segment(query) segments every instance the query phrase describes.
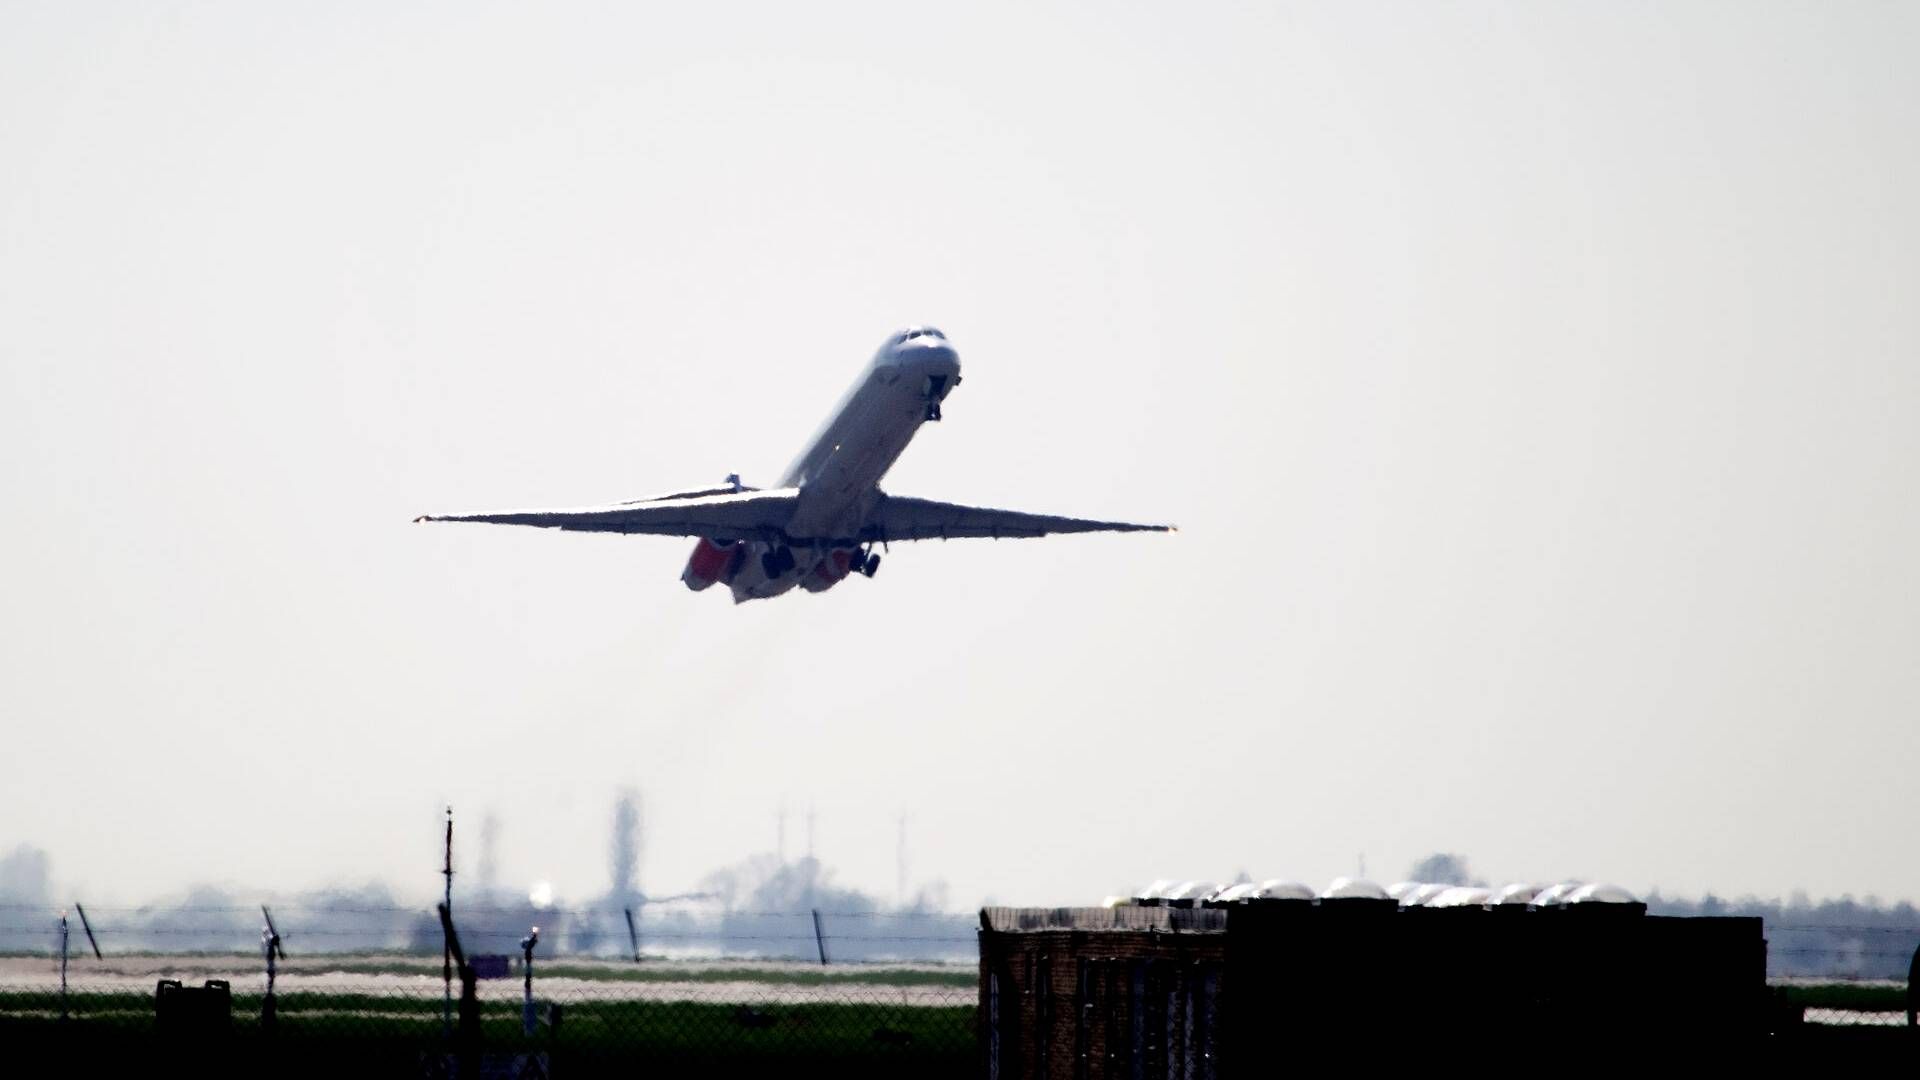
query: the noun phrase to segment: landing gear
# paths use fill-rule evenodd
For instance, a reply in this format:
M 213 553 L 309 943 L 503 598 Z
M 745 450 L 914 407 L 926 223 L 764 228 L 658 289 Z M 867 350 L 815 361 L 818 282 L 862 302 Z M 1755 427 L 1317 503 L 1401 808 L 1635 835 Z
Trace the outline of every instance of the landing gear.
M 797 566 L 797 560 L 789 547 L 782 545 L 761 554 L 761 565 L 766 577 L 770 580 L 778 578 L 791 571 Z
M 870 578 L 876 573 L 880 563 L 880 555 L 872 552 L 870 548 L 856 547 L 848 553 L 847 574 L 861 574 Z
M 926 382 L 925 393 L 926 405 L 924 419 L 929 422 L 941 421 L 941 403 L 947 391 L 947 377 L 943 375 L 929 375 Z

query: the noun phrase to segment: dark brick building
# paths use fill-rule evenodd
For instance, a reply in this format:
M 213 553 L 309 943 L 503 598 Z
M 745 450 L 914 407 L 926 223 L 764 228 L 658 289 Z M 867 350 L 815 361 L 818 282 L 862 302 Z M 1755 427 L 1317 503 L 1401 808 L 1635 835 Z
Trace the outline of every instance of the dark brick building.
M 1523 907 L 1402 908 L 1390 900 L 1252 901 L 1221 907 L 1126 906 L 1083 909 L 987 909 L 982 912 L 980 1007 L 988 1076 L 999 1078 L 1210 1077 L 1272 1074 L 1283 1063 L 1305 1064 L 1302 1054 L 1354 1053 L 1371 1064 L 1470 1064 L 1482 1053 L 1544 1047 L 1598 1061 L 1656 1044 L 1755 1045 L 1768 1029 L 1765 944 L 1758 918 L 1653 918 L 1637 903 L 1534 909 Z

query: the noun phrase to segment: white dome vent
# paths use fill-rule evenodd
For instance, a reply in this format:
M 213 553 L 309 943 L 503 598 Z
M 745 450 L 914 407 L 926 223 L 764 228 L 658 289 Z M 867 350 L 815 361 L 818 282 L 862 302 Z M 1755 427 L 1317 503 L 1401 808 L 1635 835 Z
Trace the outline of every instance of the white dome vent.
M 1323 900 L 1359 899 L 1376 900 L 1391 900 L 1385 889 L 1376 883 L 1368 880 L 1343 876 L 1335 878 L 1318 896 Z

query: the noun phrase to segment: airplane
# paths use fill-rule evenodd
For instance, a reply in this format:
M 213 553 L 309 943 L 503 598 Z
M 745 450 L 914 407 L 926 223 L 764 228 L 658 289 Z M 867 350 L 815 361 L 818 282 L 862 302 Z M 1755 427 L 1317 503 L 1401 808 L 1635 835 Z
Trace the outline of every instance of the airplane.
M 878 484 L 923 424 L 942 420 L 942 403 L 961 380 L 958 354 L 939 329 L 916 325 L 890 335 L 821 428 L 773 489 L 752 488 L 730 474 L 725 484 L 597 507 L 419 516 L 415 522 L 469 522 L 522 525 L 576 531 L 688 536 L 699 538 L 680 578 L 694 592 L 724 582 L 736 602 L 775 597 L 798 586 L 808 592 L 823 592 L 855 573 L 873 578 L 889 542 L 933 539 L 1037 537 L 1057 533 L 1173 531 L 1171 526 L 1088 520 L 968 506 L 883 493 Z

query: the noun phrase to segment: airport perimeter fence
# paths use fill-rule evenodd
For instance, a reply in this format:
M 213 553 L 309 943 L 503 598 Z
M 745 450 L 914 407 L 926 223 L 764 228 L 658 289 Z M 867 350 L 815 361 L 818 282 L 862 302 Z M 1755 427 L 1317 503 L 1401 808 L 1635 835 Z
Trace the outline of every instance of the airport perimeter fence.
M 250 1061 L 271 1074 L 395 1075 L 430 1076 L 595 1074 L 619 1069 L 704 1070 L 730 1075 L 778 1062 L 780 1072 L 939 1077 L 972 1075 L 976 1059 L 976 994 L 971 988 L 832 985 L 803 989 L 751 986 L 537 987 L 531 1009 L 517 993 L 480 993 L 472 1006 L 446 1002 L 438 989 L 336 979 L 327 989 L 265 993 L 218 980 L 182 981 L 143 991 L 0 989 L 0 1053 L 41 1057 L 50 1051 L 67 1066 L 111 1073 L 131 1062 L 157 1063 L 215 1075 Z
M 1776 1029 L 1807 1025 L 1823 1027 L 1915 1027 L 1920 999 L 1920 931 L 1901 927 L 1805 924 L 1767 926 L 1769 983 L 1776 1009 Z
M 270 960 L 261 909 L 221 905 L 192 910 L 87 909 L 88 924 L 69 917 L 63 963 L 57 928 L 40 927 L 41 949 L 0 955 L 0 1073 L 8 1072 L 5 1054 L 52 1052 L 68 1065 L 126 1069 L 148 1062 L 216 1074 L 245 1067 L 279 1075 L 508 1076 L 590 1075 L 642 1065 L 666 1071 L 775 1071 L 781 1074 L 972 1076 L 977 1070 L 977 916 L 907 912 L 731 912 L 706 920 L 634 920 L 630 935 L 624 912 L 539 910 L 537 924 L 520 908 L 466 908 L 455 919 L 462 963 L 450 958 L 444 934 L 424 935 L 419 909 L 304 910 L 292 904 L 271 911 L 284 950 Z M 24 930 L 15 911 L 0 929 L 16 938 Z
M 273 908 L 286 957 L 274 956 L 271 999 L 260 908 L 228 904 L 164 909 L 89 909 L 90 924 L 69 918 L 62 963 L 59 923 L 44 910 L 0 906 L 0 1056 L 40 1046 L 69 1061 L 168 1058 L 187 1066 L 204 1059 L 270 1057 L 278 1074 L 340 1072 L 356 1075 L 551 1075 L 555 1069 L 591 1075 L 600 1063 L 741 1069 L 778 1061 L 780 1074 L 960 1076 L 977 1074 L 989 1033 L 982 1030 L 975 913 L 873 912 L 731 912 L 672 918 L 638 912 L 630 927 L 623 911 L 470 907 L 456 916 L 475 989 L 464 1011 L 436 913 L 386 905 Z M 1773 1030 L 1839 1031 L 1911 1025 L 1920 930 L 1889 926 L 1775 925 L 1767 928 Z M 524 940 L 537 924 L 530 993 Z

